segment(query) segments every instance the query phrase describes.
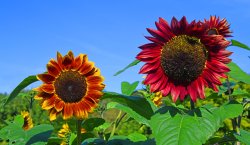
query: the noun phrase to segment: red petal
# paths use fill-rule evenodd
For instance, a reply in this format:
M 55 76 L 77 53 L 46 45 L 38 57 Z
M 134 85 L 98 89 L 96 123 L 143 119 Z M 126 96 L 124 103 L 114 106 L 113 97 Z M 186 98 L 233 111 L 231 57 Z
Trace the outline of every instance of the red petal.
M 197 87 L 196 89 L 194 85 L 193 86 L 193 81 L 188 87 L 187 85 L 187 89 L 188 93 L 190 96 L 192 100 L 192 101 L 196 102 L 197 96 L 197 90 L 196 92 Z
M 140 72 L 140 74 L 144 74 L 148 73 L 157 69 L 159 69 L 160 65 L 160 61 L 158 61 L 154 63 L 148 63 L 144 64 L 140 70 L 139 74 Z
M 55 79 L 55 77 L 54 77 L 49 74 L 39 74 L 38 73 L 37 78 L 45 83 L 49 83 L 48 84 L 53 82 Z
M 172 90 L 171 88 L 171 93 L 173 102 L 177 102 L 176 101 L 178 98 L 180 94 L 180 87 L 178 86 L 173 85 Z

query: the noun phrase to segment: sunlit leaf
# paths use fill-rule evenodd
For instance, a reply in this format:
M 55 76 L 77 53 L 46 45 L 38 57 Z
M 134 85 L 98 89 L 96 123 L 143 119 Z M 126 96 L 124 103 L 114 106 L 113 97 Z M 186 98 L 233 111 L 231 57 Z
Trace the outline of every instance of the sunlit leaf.
M 115 73 L 114 76 L 116 76 L 120 74 L 129 68 L 134 66 L 138 64 L 140 61 L 141 60 L 135 60 L 132 62 L 127 66 L 123 69 Z
M 31 75 L 33 76 L 30 76 L 26 78 L 12 91 L 4 105 L 8 104 L 8 103 L 16 97 L 24 88 L 33 83 L 39 80 L 37 78 L 35 75 Z
M 146 99 L 142 97 L 132 96 L 126 96 L 121 94 L 110 92 L 105 92 L 102 98 L 100 99 L 110 99 L 114 102 L 116 102 L 125 106 L 127 106 L 134 110 L 137 113 L 147 119 L 150 119 L 154 112 L 153 111 L 150 105 Z
M 242 105 L 236 102 L 231 102 L 226 104 L 225 104 L 220 107 L 205 107 L 195 109 L 190 112 L 190 115 L 186 114 L 179 113 L 175 111 L 167 110 L 165 112 L 161 112 L 157 113 L 151 118 L 150 123 L 157 145 L 173 144 L 178 145 L 184 145 L 191 144 L 200 145 L 205 143 L 220 127 L 225 119 L 228 118 L 236 117 L 241 114 L 243 110 Z
M 127 95 L 128 96 L 132 95 L 132 94 L 135 90 L 139 83 L 139 81 L 137 81 L 131 84 L 128 82 L 122 82 L 121 85 L 121 90 L 123 95 Z
M 250 50 L 250 47 L 249 47 L 246 45 L 236 40 L 231 39 L 233 40 L 230 41 L 232 42 L 231 46 L 235 46 L 248 50 Z
M 122 105 L 116 102 L 109 102 L 107 105 L 107 109 L 110 109 L 115 108 L 123 111 L 127 113 L 127 115 L 128 113 L 130 117 L 134 118 L 137 122 L 142 123 L 148 125 L 149 125 L 148 123 L 148 119 L 147 119 L 134 111 L 133 109 L 127 106 Z
M 245 145 L 250 145 L 250 132 L 246 131 L 242 129 L 240 129 L 240 135 L 236 134 L 233 135 L 241 142 L 247 144 Z
M 145 141 L 147 140 L 147 137 L 145 135 L 135 132 L 130 134 L 129 133 L 128 138 L 129 140 L 134 142 Z
M 232 62 L 228 64 L 229 67 L 231 71 L 228 73 L 230 77 L 231 77 L 237 80 L 245 83 L 250 84 L 250 75 L 249 75 L 243 71 L 240 67 L 239 67 L 234 63 Z

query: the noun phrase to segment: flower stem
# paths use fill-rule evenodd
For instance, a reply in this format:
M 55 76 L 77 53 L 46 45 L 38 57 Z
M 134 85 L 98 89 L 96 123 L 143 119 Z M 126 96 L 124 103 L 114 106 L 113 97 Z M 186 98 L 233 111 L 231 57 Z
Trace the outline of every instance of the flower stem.
M 241 120 L 241 116 L 237 117 L 239 118 L 235 118 L 231 119 L 233 128 L 233 131 L 237 133 L 238 134 L 240 134 L 239 129 Z M 230 83 L 228 76 L 226 80 L 227 84 L 227 87 L 228 91 L 229 101 L 232 101 L 233 99 L 232 95 L 230 94 L 232 94 L 230 84 Z M 240 142 L 236 141 L 235 145 L 236 143 L 236 145 L 240 145 Z
M 195 109 L 195 105 L 193 101 L 192 100 L 191 98 L 190 102 L 191 110 Z
M 77 145 L 81 145 L 81 125 L 83 120 L 79 119 L 77 119 L 76 123 L 77 137 Z

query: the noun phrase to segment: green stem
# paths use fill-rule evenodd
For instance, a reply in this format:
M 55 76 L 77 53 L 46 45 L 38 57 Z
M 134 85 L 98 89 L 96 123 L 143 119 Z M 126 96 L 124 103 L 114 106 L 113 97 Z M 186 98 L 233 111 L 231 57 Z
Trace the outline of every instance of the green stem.
M 120 117 L 121 117 L 122 111 L 119 111 L 118 115 L 114 123 L 114 125 L 110 136 L 111 138 L 114 134 L 117 126 L 117 123 Z
M 232 120 L 231 118 L 233 129 L 233 131 L 237 133 L 238 134 L 239 134 L 239 130 L 240 124 L 238 124 L 242 121 L 240 120 L 236 120 L 239 118 L 233 118 Z M 229 100 L 230 101 L 234 100 L 231 94 L 232 94 L 230 86 L 230 82 L 228 77 L 227 80 L 226 78 L 228 92 Z M 236 145 L 240 145 L 240 142 L 236 141 L 235 145 L 236 143 Z
M 77 145 L 81 145 L 81 125 L 83 120 L 79 119 L 77 119 L 76 123 L 77 137 Z

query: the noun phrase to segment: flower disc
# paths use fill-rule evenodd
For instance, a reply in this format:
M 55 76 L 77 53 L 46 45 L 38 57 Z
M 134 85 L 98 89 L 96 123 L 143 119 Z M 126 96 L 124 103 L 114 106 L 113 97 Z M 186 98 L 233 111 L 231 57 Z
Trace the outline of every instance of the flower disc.
M 187 85 L 191 82 L 195 80 L 202 72 L 204 68 L 206 60 L 206 52 L 205 47 L 197 38 L 184 35 L 180 35 L 175 37 L 163 46 L 163 47 L 161 55 L 161 65 L 163 69 L 167 76 L 169 76 L 175 85 L 181 85 L 179 84 Z

